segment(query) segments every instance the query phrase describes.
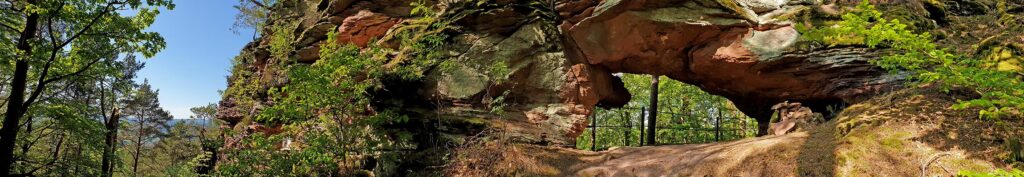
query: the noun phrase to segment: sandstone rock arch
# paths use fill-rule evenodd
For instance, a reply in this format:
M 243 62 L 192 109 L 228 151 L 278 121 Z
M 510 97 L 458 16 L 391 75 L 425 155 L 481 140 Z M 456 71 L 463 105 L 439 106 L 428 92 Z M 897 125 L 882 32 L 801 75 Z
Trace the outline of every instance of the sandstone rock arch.
M 414 169 L 434 172 L 426 166 L 442 166 L 441 156 L 462 153 L 473 153 L 487 159 L 505 153 L 520 155 L 504 157 L 515 163 L 549 163 L 538 168 L 555 176 L 623 169 L 621 164 L 631 164 L 633 168 L 658 169 L 646 165 L 670 165 L 675 169 L 695 169 L 714 170 L 695 174 L 717 174 L 764 163 L 729 162 L 732 167 L 722 167 L 718 161 L 671 163 L 633 163 L 641 159 L 726 156 L 730 159 L 761 159 L 775 155 L 778 150 L 810 149 L 812 153 L 829 154 L 834 147 L 802 146 L 803 142 L 833 142 L 836 130 L 851 129 L 849 125 L 831 123 L 814 132 L 761 137 L 731 142 L 700 145 L 679 145 L 622 149 L 597 152 L 567 149 L 583 131 L 595 107 L 618 107 L 629 101 L 630 96 L 614 73 L 664 75 L 732 100 L 743 112 L 757 119 L 763 130 L 767 130 L 772 105 L 785 101 L 796 102 L 820 112 L 829 104 L 853 104 L 879 93 L 895 89 L 903 79 L 900 74 L 890 74 L 867 62 L 885 53 L 856 46 L 838 47 L 813 46 L 801 42 L 792 22 L 786 20 L 794 14 L 812 12 L 835 14 L 840 10 L 821 7 L 815 0 L 552 0 L 550 12 L 558 16 L 538 18 L 532 14 L 537 9 L 523 8 L 530 0 L 490 0 L 488 5 L 470 7 L 473 13 L 454 23 L 459 29 L 451 31 L 445 60 L 455 63 L 446 71 L 431 70 L 417 83 L 384 83 L 389 89 L 373 92 L 375 101 L 409 103 L 401 107 L 412 123 L 389 128 L 412 132 L 417 148 L 402 164 Z M 293 33 L 291 58 L 306 64 L 318 61 L 319 45 L 326 42 L 351 43 L 364 46 L 372 39 L 387 35 L 404 21 L 419 18 L 409 13 L 411 0 L 284 0 L 273 10 L 276 18 L 267 23 L 299 23 Z M 237 129 L 246 129 L 253 114 L 272 103 L 266 94 L 258 91 L 289 84 L 271 69 L 280 61 L 269 55 L 269 39 L 265 37 L 250 43 L 239 57 L 242 64 L 235 69 L 232 81 L 239 83 L 256 83 L 257 91 L 225 97 L 220 103 L 217 117 Z M 892 99 L 881 97 L 855 106 L 837 122 L 869 118 L 900 106 L 871 106 Z M 452 144 L 470 144 L 477 135 L 502 136 L 498 138 L 486 137 L 496 146 L 511 146 L 514 151 L 503 152 L 484 148 L 462 152 L 443 147 Z M 783 174 L 794 172 L 796 154 L 789 154 L 777 162 L 790 166 L 781 168 L 747 169 L 750 174 Z M 504 62 L 508 67 L 508 75 L 490 75 L 486 70 L 496 62 Z M 489 104 L 497 97 L 505 98 L 507 105 L 501 114 L 493 113 Z M 240 135 L 227 138 L 225 148 L 235 148 L 232 142 L 240 141 Z M 328 30 L 339 33 L 338 41 L 326 41 Z M 722 150 L 711 154 L 703 148 L 692 152 L 693 146 Z M 441 10 L 438 0 L 426 0 Z M 749 152 L 738 158 L 734 150 Z M 471 2 L 467 0 L 442 0 L 446 2 Z M 474 168 L 478 161 L 464 161 Z M 879 111 L 863 111 L 865 105 Z M 250 128 L 271 133 L 273 129 Z M 920 18 L 922 25 L 932 19 Z M 818 172 L 831 174 L 830 168 Z M 493 161 L 491 165 L 509 166 Z M 648 150 L 665 153 L 641 153 Z M 903 119 L 892 115 L 891 120 Z
M 861 48 L 821 48 L 811 49 L 798 43 L 800 35 L 789 21 L 781 20 L 781 16 L 809 9 L 813 2 L 772 0 L 759 0 L 737 1 L 733 4 L 701 0 L 683 1 L 661 0 L 646 0 L 642 1 L 607 1 L 583 10 L 565 20 L 561 27 L 567 37 L 567 52 L 574 52 L 588 64 L 614 72 L 662 75 L 697 86 L 711 93 L 727 97 L 749 116 L 757 118 L 764 131 L 771 116 L 770 106 L 786 100 L 804 103 L 817 111 L 824 111 L 825 105 L 856 102 L 866 96 L 893 88 L 901 78 L 887 73 L 867 62 L 877 56 L 876 52 Z
M 706 91 L 731 99 L 745 114 L 757 118 L 762 130 L 767 130 L 772 105 L 786 100 L 799 102 L 820 112 L 828 104 L 856 102 L 866 96 L 893 88 L 901 79 L 898 75 L 890 75 L 869 63 L 879 52 L 857 47 L 826 48 L 804 45 L 799 40 L 799 33 L 785 17 L 814 10 L 815 2 L 788 0 L 556 0 L 551 10 L 557 17 L 537 20 L 519 1 L 496 1 L 455 22 L 460 30 L 451 33 L 449 59 L 454 63 L 449 71 L 429 71 L 423 83 L 409 84 L 396 83 L 400 88 L 379 95 L 401 95 L 381 98 L 409 102 L 429 102 L 423 106 L 408 109 L 414 119 L 443 126 L 422 128 L 428 134 L 470 135 L 487 128 L 493 128 L 521 143 L 563 146 L 571 146 L 583 130 L 595 106 L 616 107 L 627 103 L 630 96 L 613 72 L 661 75 L 700 87 Z M 408 13 L 410 1 L 394 0 L 290 0 L 275 11 L 280 17 L 269 24 L 299 22 L 294 32 L 293 52 L 289 58 L 305 63 L 311 63 L 319 59 L 316 53 L 324 42 L 353 43 L 364 47 L 368 40 L 384 36 L 403 21 L 418 18 Z M 267 67 L 278 60 L 268 55 L 268 38 L 261 38 L 247 46 L 240 57 L 246 63 L 240 68 L 254 74 L 248 78 L 238 78 L 239 82 L 265 83 L 260 88 L 280 87 L 288 84 Z M 220 103 L 218 117 L 235 126 L 270 102 L 265 92 L 226 98 Z M 502 115 L 487 113 L 487 100 L 505 96 L 509 102 Z M 487 67 L 501 61 L 508 65 L 509 75 L 495 76 L 486 74 Z M 240 96 L 252 97 L 255 105 L 239 105 Z M 339 33 L 338 41 L 326 41 L 328 30 Z

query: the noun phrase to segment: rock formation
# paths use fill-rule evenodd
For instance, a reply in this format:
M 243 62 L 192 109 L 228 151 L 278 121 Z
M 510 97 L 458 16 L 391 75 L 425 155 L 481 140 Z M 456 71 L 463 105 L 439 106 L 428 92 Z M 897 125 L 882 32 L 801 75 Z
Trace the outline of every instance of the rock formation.
M 763 134 L 767 134 L 773 105 L 787 100 L 800 103 L 816 112 L 823 112 L 828 105 L 854 103 L 898 86 L 903 78 L 886 72 L 868 62 L 883 53 L 856 46 L 836 47 L 815 46 L 803 43 L 790 18 L 803 13 L 834 13 L 842 8 L 819 7 L 821 2 L 793 0 L 556 0 L 534 7 L 528 1 L 506 0 L 481 1 L 487 4 L 461 9 L 452 8 L 464 1 L 425 1 L 439 11 L 464 10 L 469 14 L 452 23 L 458 27 L 449 33 L 446 70 L 430 69 L 422 81 L 414 83 L 385 83 L 387 90 L 373 93 L 378 102 L 403 102 L 403 108 L 413 121 L 428 126 L 416 128 L 417 136 L 445 137 L 447 142 L 460 142 L 483 131 L 498 132 L 516 143 L 546 146 L 572 146 L 585 127 L 595 106 L 620 107 L 631 98 L 613 72 L 662 75 L 697 86 L 708 92 L 724 96 L 732 101 L 746 114 L 757 119 Z M 411 20 L 419 18 L 411 14 L 410 0 L 284 0 L 275 5 L 269 25 L 297 21 L 297 27 L 288 30 L 295 39 L 289 45 L 294 49 L 288 58 L 275 58 L 270 55 L 268 34 L 245 47 L 230 81 L 232 88 L 253 87 L 252 91 L 226 96 L 220 103 L 217 116 L 238 130 L 254 122 L 252 115 L 273 102 L 267 98 L 266 89 L 288 85 L 287 78 L 270 68 L 281 61 L 294 60 L 301 64 L 312 63 L 319 59 L 320 45 L 327 43 L 353 44 L 364 48 Z M 507 72 L 495 75 L 487 66 L 507 65 Z M 329 31 L 337 31 L 337 41 L 326 41 Z M 494 104 L 496 99 L 505 100 L 496 113 Z M 419 142 L 424 147 L 438 142 Z M 394 45 L 380 42 L 380 46 Z M 253 82 L 256 86 L 242 86 Z
M 777 120 L 769 124 L 769 135 L 783 135 L 794 131 L 800 128 L 806 128 L 824 122 L 822 114 L 813 112 L 811 109 L 802 106 L 801 103 L 791 103 L 787 101 L 772 106 L 772 110 L 775 112 Z
M 737 1 L 735 5 L 716 1 L 685 1 L 679 4 L 668 1 L 649 0 L 645 1 L 609 1 L 592 8 L 593 13 L 585 14 L 583 20 L 574 23 L 567 21 L 562 27 L 583 58 L 590 64 L 606 68 L 613 72 L 620 72 L 662 75 L 698 86 L 709 92 L 727 97 L 747 114 L 758 119 L 760 124 L 766 125 L 771 113 L 771 105 L 786 100 L 809 103 L 812 108 L 822 112 L 825 105 L 846 102 L 856 102 L 861 96 L 874 94 L 896 85 L 898 77 L 887 75 L 866 61 L 876 57 L 871 51 L 855 48 L 801 50 L 798 46 L 799 34 L 783 16 L 799 13 L 812 5 L 801 1 Z
M 677 2 L 668 0 L 610 1 L 565 0 L 555 2 L 553 10 L 558 16 L 543 18 L 527 9 L 517 8 L 520 2 L 500 1 L 458 21 L 463 31 L 452 35 L 450 60 L 454 63 L 448 71 L 431 70 L 420 88 L 404 89 L 415 93 L 397 93 L 434 104 L 418 114 L 424 117 L 445 117 L 447 121 L 463 122 L 482 118 L 484 127 L 500 129 L 518 142 L 571 146 L 587 124 L 587 118 L 595 106 L 614 107 L 623 105 L 631 97 L 614 74 L 619 72 L 662 75 L 696 85 L 711 93 L 722 95 L 732 100 L 747 114 L 758 119 L 765 131 L 771 111 L 770 106 L 785 99 L 822 105 L 841 102 L 852 102 L 859 96 L 876 93 L 898 81 L 866 62 L 875 56 L 867 49 L 845 48 L 809 51 L 797 50 L 798 32 L 779 16 L 805 11 L 810 3 L 795 1 L 721 1 L 699 0 Z M 295 50 L 289 58 L 308 64 L 318 59 L 319 46 L 326 42 L 349 44 L 366 47 L 372 39 L 378 39 L 403 21 L 411 19 L 409 2 L 381 0 L 348 1 L 330 0 L 282 1 L 275 12 L 279 18 L 269 24 L 298 21 L 292 44 Z M 287 84 L 282 75 L 267 69 L 271 62 L 289 59 L 275 59 L 269 55 L 269 39 L 264 37 L 248 46 L 242 56 L 248 70 L 257 75 L 240 80 L 261 83 L 260 88 L 280 87 Z M 221 102 L 219 117 L 233 124 L 251 122 L 245 119 L 271 102 L 258 90 L 252 96 L 256 102 L 239 107 L 238 98 L 229 97 Z M 509 100 L 501 115 L 473 110 L 486 110 L 491 100 L 499 97 Z M 507 64 L 509 73 L 499 76 L 488 74 L 487 67 L 497 63 Z M 327 32 L 337 30 L 337 41 L 324 41 Z M 438 130 L 455 134 L 466 134 L 461 130 Z
M 1024 130 L 1016 129 L 1005 131 L 983 131 L 997 123 L 960 115 L 965 114 L 976 114 L 974 110 L 945 110 L 958 98 L 964 95 L 938 93 L 935 86 L 922 89 L 901 89 L 885 96 L 876 97 L 854 105 L 827 123 L 807 126 L 803 130 L 782 135 L 774 135 L 717 143 L 632 147 L 614 147 L 608 150 L 599 152 L 528 145 L 496 146 L 484 146 L 473 150 L 468 159 L 479 159 L 488 152 L 501 154 L 500 158 L 485 164 L 475 164 L 455 163 L 456 168 L 471 166 L 481 170 L 457 173 L 471 176 L 498 176 L 512 174 L 526 176 L 780 176 L 955 176 L 959 170 L 989 171 L 999 168 L 1002 160 L 985 154 L 1000 153 L 1001 142 L 990 141 L 996 137 L 1018 137 Z M 936 159 L 940 153 L 946 155 L 928 164 L 923 164 L 927 160 Z M 1013 122 L 1014 126 L 1022 125 L 1024 122 Z

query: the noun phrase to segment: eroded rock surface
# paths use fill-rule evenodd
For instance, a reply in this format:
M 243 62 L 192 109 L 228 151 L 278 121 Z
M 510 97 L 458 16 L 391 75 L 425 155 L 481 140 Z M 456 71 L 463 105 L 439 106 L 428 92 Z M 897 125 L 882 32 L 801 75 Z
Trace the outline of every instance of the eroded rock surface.
M 411 83 L 384 83 L 386 90 L 373 92 L 374 102 L 404 103 L 403 113 L 409 115 L 417 149 L 401 162 L 428 172 L 427 167 L 443 166 L 500 172 L 502 167 L 513 173 L 558 176 L 674 175 L 829 176 L 843 170 L 871 176 L 903 176 L 918 175 L 912 171 L 885 168 L 901 167 L 916 168 L 917 160 L 941 152 L 964 155 L 954 157 L 969 160 L 973 152 L 993 152 L 992 140 L 975 137 L 952 137 L 916 124 L 900 124 L 906 107 L 865 107 L 890 104 L 881 98 L 867 104 L 856 105 L 821 128 L 793 132 L 799 122 L 783 121 L 775 135 L 726 143 L 614 149 L 600 153 L 559 148 L 573 146 L 596 106 L 620 107 L 631 98 L 613 72 L 665 75 L 730 99 L 745 113 L 758 119 L 763 134 L 767 134 L 773 105 L 786 101 L 803 103 L 801 107 L 779 106 L 793 113 L 823 112 L 826 106 L 851 104 L 896 87 L 903 79 L 900 74 L 889 74 L 867 62 L 886 53 L 856 46 L 826 47 L 803 45 L 789 17 L 809 10 L 834 16 L 860 0 L 840 0 L 838 5 L 799 0 L 557 0 L 548 8 L 532 8 L 529 0 L 490 0 L 481 5 L 452 9 L 451 2 L 465 3 L 469 0 L 416 1 L 434 6 L 435 11 L 468 11 L 465 17 L 452 23 L 456 28 L 447 32 L 446 69 L 430 69 L 422 80 Z M 300 61 L 292 64 L 309 64 L 319 60 L 320 45 L 334 43 L 365 47 L 417 17 L 410 14 L 413 0 L 282 0 L 274 8 L 269 24 L 294 24 L 294 29 L 283 30 L 292 40 L 286 58 L 276 58 L 270 53 L 270 38 L 265 36 L 247 45 L 239 56 L 229 87 L 244 91 L 224 97 L 216 115 L 241 133 L 228 138 L 224 148 L 231 148 L 250 132 L 279 133 L 277 125 L 262 125 L 252 117 L 273 103 L 266 90 L 289 85 L 288 79 L 280 70 L 282 61 Z M 1000 17 L 984 7 L 995 3 L 986 1 L 964 3 L 960 0 L 928 1 L 953 4 L 949 6 L 922 5 L 919 1 L 871 1 L 884 4 L 900 4 L 882 8 L 902 10 L 900 18 L 922 31 L 950 25 L 942 45 L 951 46 L 958 52 L 990 54 L 996 50 L 979 52 L 962 43 L 1000 41 L 1024 41 L 1020 35 L 1001 32 L 960 33 L 978 28 L 963 21 L 983 21 L 993 27 Z M 957 118 L 946 111 L 929 110 L 926 115 L 937 115 L 966 123 L 938 123 L 959 135 L 980 133 L 957 125 L 989 127 L 991 123 Z M 454 153 L 450 146 L 468 144 L 464 154 L 480 155 L 497 161 L 476 163 L 480 158 L 450 162 L 441 160 Z M 500 136 L 501 142 L 466 143 L 479 136 Z M 1021 3 L 1009 1 L 1009 12 L 1020 14 Z M 950 99 L 938 96 L 917 99 L 935 102 Z M 947 145 L 958 143 L 969 149 L 964 153 Z M 990 159 L 969 161 L 988 168 Z M 326 41 L 331 30 L 338 33 L 337 41 Z M 934 123 L 930 117 L 918 117 L 911 121 Z M 497 65 L 507 66 L 507 72 L 491 71 Z M 943 174 L 936 167 L 924 173 Z M 904 105 L 929 106 L 907 101 Z M 510 149 L 486 149 L 493 145 Z M 948 101 L 935 108 L 948 108 Z M 834 164 L 838 158 L 849 164 Z M 459 176 L 474 176 L 470 173 L 455 173 Z M 950 160 L 938 163 L 955 166 Z M 1002 36 L 990 41 L 987 36 Z
M 747 114 L 758 119 L 759 123 L 766 124 L 771 113 L 770 105 L 787 100 L 811 103 L 823 106 L 811 108 L 819 109 L 828 104 L 859 101 L 863 96 L 878 93 L 895 85 L 899 77 L 887 75 L 880 69 L 867 62 L 877 56 L 871 51 L 855 48 L 843 48 L 808 51 L 801 50 L 796 45 L 800 35 L 788 22 L 777 18 L 784 14 L 800 13 L 812 2 L 794 1 L 764 0 L 736 1 L 736 4 L 698 0 L 678 2 L 665 0 L 649 0 L 645 1 L 607 1 L 593 8 L 594 12 L 578 22 L 567 21 L 562 27 L 584 59 L 590 64 L 606 68 L 613 72 L 620 72 L 662 75 L 698 86 L 709 92 L 727 97 Z
M 773 106 L 772 109 L 775 113 L 778 120 L 769 124 L 769 135 L 782 135 L 801 129 L 805 129 L 814 125 L 824 122 L 822 114 L 813 112 L 808 107 L 803 107 L 801 103 L 791 103 L 787 101 L 787 102 L 780 103 Z
M 428 2 L 439 12 L 466 11 L 465 17 L 451 23 L 457 27 L 445 32 L 448 36 L 443 63 L 425 72 L 424 79 L 411 83 L 383 83 L 388 88 L 372 94 L 375 102 L 391 103 L 398 102 L 414 124 L 424 126 L 410 128 L 423 151 L 437 150 L 446 144 L 457 144 L 482 133 L 498 134 L 514 143 L 564 147 L 573 146 L 577 137 L 583 132 L 595 107 L 621 107 L 631 97 L 614 74 L 619 72 L 662 75 L 698 86 L 709 92 L 727 97 L 746 113 L 758 119 L 763 131 L 767 129 L 772 105 L 787 100 L 803 103 L 812 109 L 823 109 L 824 105 L 856 101 L 894 86 L 901 77 L 889 75 L 866 61 L 877 57 L 877 52 L 857 47 L 800 49 L 798 33 L 783 16 L 807 10 L 813 2 L 779 0 L 556 0 L 549 15 L 524 6 L 531 5 L 526 1 L 498 0 L 486 5 L 455 6 L 450 3 L 463 1 Z M 411 14 L 410 0 L 287 0 L 274 7 L 275 18 L 269 24 L 294 24 L 295 28 L 286 30 L 293 39 L 287 58 L 274 58 L 270 53 L 270 38 L 265 36 L 251 43 L 243 51 L 229 87 L 241 88 L 247 92 L 223 98 L 217 115 L 236 129 L 254 129 L 249 127 L 272 127 L 276 125 L 255 126 L 254 115 L 273 103 L 266 90 L 289 85 L 288 79 L 280 70 L 282 64 L 309 64 L 319 60 L 320 45 L 331 43 L 352 44 L 361 47 L 374 46 L 372 42 L 419 18 Z M 327 33 L 337 32 L 337 41 L 328 41 Z M 494 66 L 505 66 L 503 72 L 493 71 Z M 377 43 L 384 47 L 395 47 L 385 42 Z M 422 162 L 433 166 L 438 162 Z M 229 143 L 240 138 L 228 138 Z M 431 156 L 420 159 L 438 159 Z
M 816 110 L 833 103 L 853 102 L 864 96 L 892 87 L 900 78 L 888 75 L 866 61 L 876 57 L 875 51 L 858 48 L 844 48 L 801 50 L 797 46 L 799 34 L 782 16 L 807 10 L 814 2 L 775 0 L 713 1 L 709 0 L 672 1 L 668 0 L 606 1 L 564 0 L 553 4 L 559 19 L 546 19 L 530 9 L 517 8 L 520 2 L 499 0 L 490 6 L 480 6 L 455 24 L 459 30 L 451 35 L 447 68 L 428 71 L 423 83 L 415 84 L 418 88 L 400 89 L 410 93 L 389 93 L 406 96 L 401 100 L 428 103 L 433 106 L 415 109 L 419 117 L 445 117 L 441 122 L 460 122 L 482 126 L 482 128 L 459 129 L 439 128 L 431 130 L 461 136 L 490 128 L 508 134 L 515 140 L 523 143 L 571 146 L 587 124 L 587 118 L 596 106 L 615 107 L 625 104 L 630 96 L 614 73 L 620 72 L 662 75 L 696 85 L 711 93 L 726 96 L 747 114 L 758 119 L 763 131 L 767 129 L 772 105 L 787 100 L 801 102 Z M 221 103 L 219 117 L 233 124 L 251 124 L 253 115 L 270 103 L 264 90 L 287 85 L 287 78 L 273 68 L 275 64 L 292 59 L 305 63 L 316 62 L 321 44 L 332 42 L 367 47 L 371 41 L 382 37 L 405 21 L 414 19 L 409 2 L 392 0 L 318 0 L 314 1 L 282 1 L 275 12 L 280 17 L 271 24 L 295 24 L 293 49 L 289 59 L 275 59 L 269 53 L 269 40 L 266 36 L 249 45 L 241 56 L 246 63 L 242 69 L 252 72 L 252 76 L 240 76 L 244 82 L 257 83 L 249 94 L 254 101 L 242 102 L 236 97 L 227 97 Z M 507 66 L 507 73 L 496 74 L 488 69 L 499 64 Z M 337 41 L 325 41 L 329 31 L 338 31 Z M 505 100 L 499 112 L 494 114 L 495 99 Z M 437 5 L 441 12 L 450 5 Z

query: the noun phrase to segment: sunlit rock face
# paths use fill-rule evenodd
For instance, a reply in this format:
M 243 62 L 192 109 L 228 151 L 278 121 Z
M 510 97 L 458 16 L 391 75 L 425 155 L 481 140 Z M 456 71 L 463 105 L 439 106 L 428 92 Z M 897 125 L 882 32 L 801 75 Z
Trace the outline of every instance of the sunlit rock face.
M 451 63 L 448 69 L 430 72 L 423 87 L 418 91 L 421 95 L 439 104 L 436 111 L 441 112 L 442 116 L 451 116 L 457 119 L 484 119 L 495 129 L 507 134 L 514 141 L 565 146 L 572 146 L 587 124 L 587 117 L 598 104 L 622 106 L 629 99 L 629 93 L 625 91 L 620 80 L 607 71 L 587 64 L 570 60 L 563 51 L 558 34 L 550 25 L 546 28 L 542 23 L 532 23 L 512 28 L 511 34 L 507 35 L 488 33 L 467 33 L 455 37 L 455 55 L 449 59 Z M 492 70 L 496 63 L 507 65 L 508 73 L 504 75 L 493 75 Z M 478 111 L 494 109 L 495 104 L 503 104 L 501 113 Z M 482 27 L 482 29 L 505 30 L 492 28 Z M 495 103 L 498 98 L 503 100 L 499 103 Z
M 416 121 L 438 126 L 424 128 L 424 134 L 437 134 L 443 137 L 451 137 L 452 141 L 475 135 L 482 131 L 500 132 L 514 142 L 560 146 L 572 146 L 587 124 L 587 116 L 591 114 L 596 106 L 613 107 L 624 105 L 631 98 L 619 79 L 604 67 L 596 67 L 565 51 L 564 42 L 565 37 L 557 28 L 557 21 L 536 19 L 532 9 L 522 7 L 530 2 L 506 1 L 493 1 L 491 5 L 473 9 L 460 9 L 476 12 L 452 23 L 458 28 L 449 32 L 444 67 L 437 67 L 425 72 L 425 77 L 416 83 L 384 83 L 388 88 L 372 96 L 379 102 L 404 102 L 411 107 L 403 108 Z M 254 103 L 243 102 L 241 98 L 225 97 L 220 104 L 218 117 L 237 129 L 248 129 L 254 115 L 273 103 L 263 91 L 270 88 L 288 86 L 286 76 L 272 68 L 280 68 L 280 61 L 295 60 L 304 65 L 319 61 L 320 45 L 332 42 L 344 45 L 352 44 L 363 48 L 374 45 L 374 40 L 382 38 L 406 22 L 419 17 L 410 14 L 412 0 L 292 0 L 280 2 L 272 11 L 278 18 L 269 20 L 269 25 L 297 23 L 295 29 L 287 29 L 295 39 L 290 46 L 294 48 L 287 58 L 275 58 L 270 54 L 270 33 L 246 46 L 241 55 L 243 66 L 236 69 L 235 73 L 251 72 L 251 75 L 235 75 L 245 83 L 259 83 L 248 96 Z M 434 5 L 438 12 L 446 11 L 452 1 L 427 1 L 421 3 Z M 335 41 L 329 41 L 327 36 L 333 30 L 337 36 Z M 396 47 L 386 42 L 378 41 L 378 47 Z M 497 74 L 494 70 L 500 64 L 505 72 Z
M 405 160 L 431 167 L 446 166 L 442 160 L 451 157 L 453 145 L 463 145 L 479 136 L 501 136 L 502 143 L 535 147 L 539 151 L 518 151 L 538 158 L 543 162 L 561 163 L 575 158 L 589 162 L 567 168 L 553 168 L 572 174 L 623 174 L 630 169 L 653 169 L 656 173 L 673 173 L 656 170 L 688 168 L 695 164 L 708 167 L 699 169 L 724 171 L 721 175 L 732 175 L 735 169 L 750 169 L 751 164 L 734 161 L 724 168 L 718 160 L 701 163 L 645 163 L 657 159 L 700 157 L 704 160 L 726 159 L 740 155 L 757 159 L 767 154 L 793 159 L 797 155 L 775 153 L 774 149 L 796 149 L 805 140 L 815 140 L 804 134 L 788 134 L 777 141 L 770 137 L 733 142 L 720 147 L 726 151 L 688 151 L 686 146 L 664 146 L 647 155 L 628 149 L 608 151 L 607 156 L 589 152 L 571 152 L 550 146 L 570 147 L 583 131 L 596 107 L 620 107 L 631 98 L 614 72 L 662 75 L 698 86 L 706 91 L 727 97 L 748 115 L 757 118 L 763 130 L 767 130 L 772 105 L 786 101 L 797 102 L 819 113 L 826 105 L 857 102 L 873 95 L 893 88 L 903 79 L 897 75 L 890 75 L 867 62 L 886 52 L 854 47 L 819 47 L 806 45 L 800 41 L 800 34 L 786 18 L 792 14 L 810 10 L 837 15 L 844 9 L 833 5 L 818 6 L 815 1 L 777 0 L 555 0 L 552 12 L 528 7 L 536 5 L 535 0 L 281 0 L 273 9 L 273 18 L 266 23 L 297 23 L 294 29 L 285 29 L 293 38 L 287 58 L 274 58 L 270 51 L 270 33 L 245 46 L 239 57 L 240 66 L 234 68 L 230 88 L 249 87 L 238 83 L 254 83 L 249 92 L 226 96 L 220 103 L 217 117 L 242 132 L 276 132 L 275 125 L 256 125 L 253 116 L 273 103 L 265 90 L 290 84 L 286 76 L 274 69 L 283 64 L 310 64 L 319 60 L 320 45 L 331 43 L 390 47 L 394 44 L 373 43 L 416 17 L 410 14 L 412 1 L 433 5 L 436 11 L 457 10 L 474 11 L 452 24 L 456 30 L 447 31 L 445 65 L 427 70 L 421 80 L 384 83 L 386 89 L 369 94 L 375 103 L 401 103 L 401 109 L 410 119 L 406 127 L 378 127 L 382 129 L 399 128 L 412 132 L 418 148 Z M 489 4 L 459 9 L 448 9 L 451 2 L 485 2 Z M 233 146 L 245 133 L 226 138 L 225 148 L 245 148 Z M 961 15 L 982 13 L 963 4 L 949 8 L 965 10 Z M 961 38 L 986 35 L 947 35 L 954 44 Z M 921 17 L 913 24 L 931 24 L 931 19 Z M 794 167 L 781 172 L 770 171 L 749 174 L 784 174 Z M 479 152 L 486 158 L 501 152 Z M 338 34 L 334 41 L 327 40 L 330 32 Z M 504 65 L 503 73 L 492 70 L 499 65 Z M 839 0 L 849 5 L 860 0 Z M 745 150 L 741 154 L 727 149 Z M 905 3 L 881 0 L 872 2 Z M 634 153 L 634 158 L 619 156 Z M 781 164 L 794 165 L 790 159 Z M 912 10 L 926 12 L 926 7 Z
M 535 9 L 523 8 L 527 1 L 498 0 L 487 6 L 475 6 L 472 13 L 452 23 L 458 29 L 450 31 L 445 59 L 449 64 L 429 70 L 419 83 L 384 83 L 392 88 L 373 96 L 381 102 L 406 102 L 414 107 L 406 108 L 414 119 L 434 126 L 421 130 L 458 139 L 486 130 L 502 133 L 514 142 L 571 147 L 585 127 L 595 107 L 620 107 L 631 98 L 614 72 L 662 75 L 698 86 L 709 92 L 727 97 L 746 113 L 756 118 L 767 128 L 771 105 L 787 100 L 803 103 L 815 110 L 829 104 L 857 101 L 861 96 L 873 94 L 891 87 L 899 78 L 889 76 L 866 61 L 876 52 L 858 48 L 841 48 L 810 50 L 799 50 L 799 33 L 782 17 L 805 10 L 813 2 L 775 0 L 561 0 L 554 3 L 554 17 L 539 18 Z M 294 51 L 286 58 L 273 58 L 269 53 L 269 38 L 263 37 L 247 46 L 241 55 L 244 63 L 239 69 L 251 72 L 251 76 L 236 76 L 249 83 L 260 83 L 249 96 L 254 103 L 240 102 L 241 98 L 227 97 L 221 102 L 218 116 L 237 128 L 251 121 L 252 116 L 272 102 L 262 90 L 288 85 L 287 77 L 271 68 L 284 60 L 294 60 L 306 65 L 319 60 L 320 45 L 331 42 L 366 47 L 416 16 L 409 14 L 411 1 L 391 0 L 294 0 L 281 2 L 274 11 L 278 18 L 268 23 L 298 23 L 292 33 Z M 450 10 L 449 2 L 427 1 L 440 11 Z M 335 41 L 326 41 L 331 30 L 338 35 Z M 496 65 L 505 65 L 504 72 L 493 72 Z
M 735 102 L 739 108 L 762 123 L 766 123 L 771 114 L 770 105 L 787 100 L 809 103 L 810 107 L 818 109 L 830 104 L 856 101 L 861 96 L 873 94 L 892 87 L 898 78 L 886 75 L 883 71 L 866 61 L 875 57 L 870 50 L 852 48 L 823 49 L 812 51 L 801 51 L 797 45 L 800 35 L 786 20 L 780 20 L 781 16 L 807 10 L 811 2 L 775 0 L 742 0 L 734 1 L 692 0 L 688 1 L 670 0 L 645 0 L 619 1 L 609 0 L 588 8 L 575 15 L 570 15 L 561 27 L 583 59 L 589 64 L 616 72 L 664 75 L 677 80 L 696 85 L 709 92 L 725 96 Z

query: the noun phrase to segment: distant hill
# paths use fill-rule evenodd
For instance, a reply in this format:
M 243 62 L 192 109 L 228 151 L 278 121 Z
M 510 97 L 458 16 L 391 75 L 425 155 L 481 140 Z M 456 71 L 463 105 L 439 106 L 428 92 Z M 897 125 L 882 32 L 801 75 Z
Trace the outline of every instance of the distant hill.
M 202 125 L 207 123 L 211 120 L 201 119 L 194 119 L 188 118 L 190 119 L 173 119 L 170 121 L 168 121 L 168 125 L 171 126 L 173 126 L 177 124 L 182 123 L 197 125 Z

